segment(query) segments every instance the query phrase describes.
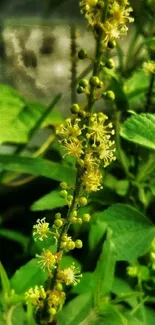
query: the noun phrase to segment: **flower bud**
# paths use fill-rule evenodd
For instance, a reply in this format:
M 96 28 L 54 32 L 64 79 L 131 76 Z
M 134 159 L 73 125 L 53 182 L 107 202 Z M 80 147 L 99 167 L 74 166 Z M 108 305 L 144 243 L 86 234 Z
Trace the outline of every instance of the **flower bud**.
M 55 215 L 55 219 L 60 219 L 61 217 L 61 213 L 56 213 Z
M 56 289 L 59 291 L 62 291 L 63 289 L 63 287 L 61 283 L 59 281 L 56 285 Z
M 59 195 L 61 196 L 59 197 L 66 198 L 68 193 L 67 192 L 66 190 L 61 190 L 63 191 L 60 191 Z
M 106 99 L 109 100 L 113 101 L 115 99 L 115 95 L 113 91 L 109 90 L 110 91 L 107 91 L 106 95 Z
M 77 223 L 82 224 L 82 218 L 77 218 Z
M 86 58 L 87 58 L 87 51 L 83 49 L 81 49 L 78 53 L 78 58 L 82 60 Z
M 70 107 L 71 113 L 76 114 L 80 111 L 80 109 L 79 105 L 75 103 L 76 104 L 73 104 L 71 108 Z
M 74 241 L 70 241 L 67 243 L 67 247 L 69 250 L 73 250 L 75 247 L 75 242 Z
M 61 181 L 60 186 L 63 190 L 67 189 L 67 187 L 68 187 L 66 182 L 62 182 Z
M 81 79 L 79 82 L 79 86 L 84 87 L 82 88 L 86 88 L 88 85 L 88 80 L 86 79 Z
M 80 197 L 79 199 L 79 203 L 82 205 L 86 205 L 87 203 L 87 198 L 85 197 Z
M 85 213 L 82 218 L 84 222 L 89 222 L 91 218 L 90 214 L 86 213 Z
M 100 83 L 100 81 L 98 77 L 96 76 L 92 76 L 89 81 L 90 85 L 94 87 L 97 87 Z
M 75 241 L 75 247 L 79 249 L 82 248 L 83 244 L 81 240 L 79 239 Z
M 49 310 L 49 314 L 51 315 L 55 315 L 56 313 L 56 309 L 51 307 Z
M 56 219 L 54 222 L 55 226 L 58 227 L 62 227 L 63 223 L 64 222 L 60 219 Z
M 114 68 L 114 64 L 115 66 L 113 59 L 110 59 L 106 61 L 105 66 L 106 67 L 109 69 L 110 69 Z
M 78 86 L 77 91 L 78 94 L 80 94 L 84 93 L 84 88 L 80 86 Z

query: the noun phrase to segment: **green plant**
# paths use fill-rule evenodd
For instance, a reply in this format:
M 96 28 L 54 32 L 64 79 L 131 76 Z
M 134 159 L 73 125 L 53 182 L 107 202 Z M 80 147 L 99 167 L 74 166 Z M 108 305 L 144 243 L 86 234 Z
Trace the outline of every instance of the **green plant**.
M 17 323 L 23 325 L 35 324 L 82 325 L 86 324 L 103 325 L 154 325 L 155 315 L 152 306 L 155 302 L 154 296 L 155 284 L 155 229 L 153 224 L 154 212 L 153 208 L 155 189 L 154 179 L 155 143 L 154 87 L 155 65 L 154 58 L 155 38 L 147 32 L 148 18 L 145 14 L 143 27 L 138 21 L 135 7 L 135 29 L 132 33 L 131 43 L 125 56 L 118 40 L 128 31 L 127 24 L 134 21 L 128 0 L 80 0 L 80 10 L 88 22 L 88 28 L 92 31 L 95 41 L 94 57 L 90 59 L 86 49 L 80 49 L 76 54 L 76 36 L 75 27 L 71 26 L 72 86 L 72 95 L 71 116 L 64 121 L 54 108 L 61 97 L 59 93 L 46 110 L 42 105 L 26 102 L 8 87 L 2 85 L 0 90 L 3 95 L 2 111 L 4 115 L 0 137 L 1 143 L 12 142 L 17 144 L 14 155 L 0 154 L 1 182 L 13 186 L 21 186 L 39 175 L 60 182 L 60 188 L 56 185 L 52 191 L 33 203 L 31 211 L 51 211 L 47 218 L 39 218 L 33 228 L 34 243 L 28 237 L 4 228 L 0 230 L 1 235 L 19 242 L 27 255 L 29 250 L 37 256 L 19 268 L 9 281 L 6 270 L 0 265 L 2 289 L 0 320 L 2 324 L 13 325 Z M 32 137 L 39 128 L 52 125 L 53 131 L 42 146 L 30 156 L 22 155 Z M 87 77 L 90 67 L 80 77 L 76 77 L 78 60 L 91 60 L 91 76 Z M 154 18 L 154 2 L 143 1 L 142 10 Z M 54 161 L 39 157 L 51 151 L 57 151 L 58 158 Z M 13 115 L 8 119 L 10 97 L 13 105 Z M 77 95 L 83 96 L 83 104 L 73 102 Z M 30 174 L 22 179 L 18 178 L 21 173 Z M 115 62 L 116 53 L 118 57 L 118 66 Z M 145 46 L 145 55 L 140 51 Z M 74 253 L 79 249 L 82 254 Z

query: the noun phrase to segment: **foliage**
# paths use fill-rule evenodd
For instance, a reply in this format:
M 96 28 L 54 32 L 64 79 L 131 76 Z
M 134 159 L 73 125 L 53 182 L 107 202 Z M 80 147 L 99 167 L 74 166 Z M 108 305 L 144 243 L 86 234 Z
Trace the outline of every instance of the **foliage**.
M 65 325 L 153 325 L 155 318 L 154 306 L 155 302 L 155 228 L 154 224 L 155 214 L 154 210 L 155 180 L 155 114 L 154 110 L 155 100 L 155 39 L 153 30 L 155 14 L 155 5 L 153 0 L 138 1 L 133 3 L 133 12 L 127 0 L 80 0 L 79 4 L 81 13 L 87 21 L 95 41 L 94 57 L 90 57 L 86 49 L 77 50 L 76 30 L 72 25 L 71 42 L 71 114 L 65 121 L 59 110 L 59 104 L 62 94 L 57 94 L 47 107 L 39 103 L 32 102 L 26 99 L 14 89 L 4 84 L 0 84 L 0 176 L 1 188 L 0 195 L 2 203 L 0 222 L 1 253 L 0 274 L 1 283 L 0 302 L 0 325 L 48 325 L 52 324 Z M 89 66 L 77 77 L 77 66 L 80 60 L 91 61 Z M 45 13 L 54 9 L 66 0 L 46 2 Z M 121 39 L 128 32 L 130 36 L 127 51 Z M 42 144 L 34 141 L 43 130 L 45 138 Z M 77 94 L 83 99 L 77 104 Z M 127 26 L 132 21 L 132 28 Z

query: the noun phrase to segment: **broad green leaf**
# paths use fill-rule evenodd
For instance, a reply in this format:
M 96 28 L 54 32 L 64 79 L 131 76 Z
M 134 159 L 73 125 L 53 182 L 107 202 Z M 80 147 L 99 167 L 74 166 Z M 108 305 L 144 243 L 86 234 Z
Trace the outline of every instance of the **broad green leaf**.
M 126 81 L 124 85 L 124 89 L 130 103 L 131 108 L 133 107 L 142 106 L 149 84 L 149 78 L 142 69 L 138 71 L 134 72 L 132 76 L 128 79 Z M 144 80 L 143 81 L 143 82 L 140 81 Z
M 97 219 L 93 218 L 93 221 L 90 226 L 89 236 L 88 238 L 90 250 L 94 250 L 100 242 L 102 239 L 105 233 L 107 228 L 107 224 L 102 221 L 100 221 Z
M 53 162 L 40 158 L 23 157 L 19 156 L 11 155 L 6 155 L 0 154 L 0 169 L 9 171 L 13 171 L 21 173 L 27 173 L 33 175 L 42 176 L 59 181 L 67 181 L 67 183 L 74 184 L 75 178 L 75 170 L 68 166 L 59 163 Z
M 94 217 L 98 218 L 99 220 L 103 220 L 113 231 L 111 240 L 112 240 L 115 249 L 117 253 L 117 260 L 128 260 L 132 261 L 138 257 L 144 255 L 148 250 L 153 239 L 155 235 L 155 228 L 152 224 L 150 220 L 144 216 L 144 215 L 134 208 L 130 206 L 122 204 L 113 205 L 103 212 L 96 213 Z
M 85 319 L 92 309 L 93 300 L 92 299 L 92 294 L 90 293 L 86 293 L 82 295 L 80 295 L 75 298 L 65 306 L 62 310 L 58 315 L 57 320 L 58 318 L 58 324 L 63 325 L 78 325 Z
M 43 285 L 45 281 L 47 278 L 47 273 L 45 272 L 41 269 L 37 259 L 33 259 L 31 260 L 19 269 L 16 271 L 11 280 L 11 286 L 15 291 L 18 294 L 22 294 L 27 290 L 30 288 L 35 286 L 36 285 Z
M 114 245 L 111 239 L 111 231 L 108 231 L 107 236 L 107 238 L 104 243 L 102 249 L 102 251 L 99 258 L 95 272 L 96 280 L 96 287 L 94 297 L 95 308 L 96 307 L 97 309 L 103 296 L 109 293 L 111 290 L 114 278 L 115 267 L 116 263 L 116 253 Z
M 73 287 L 72 292 L 73 293 L 79 294 L 83 294 L 88 292 L 92 292 L 95 286 L 95 278 L 94 273 L 88 272 L 86 272 L 82 274 L 82 277 L 80 281 L 77 285 Z
M 133 142 L 149 149 L 155 150 L 155 114 L 139 114 L 135 115 L 134 115 L 126 120 L 124 124 L 122 125 L 120 133 L 122 137 L 129 141 Z
M 17 91 L 10 87 L 5 85 L 0 85 L 0 117 L 1 115 L 0 124 L 0 144 L 5 142 L 22 143 L 27 143 L 34 133 L 39 127 L 46 126 L 50 124 L 55 125 L 59 124 L 62 120 L 60 113 L 53 109 L 59 100 L 61 96 L 57 95 L 53 100 L 51 104 L 47 107 L 38 103 L 26 103 L 23 97 L 19 95 Z
M 57 208 L 62 207 L 68 204 L 66 202 L 63 198 L 60 197 L 59 192 L 60 191 L 56 190 L 54 191 L 53 191 L 40 198 L 40 199 L 34 202 L 31 207 L 31 210 L 34 211 L 51 210 Z
M 7 274 L 2 264 L 1 263 L 0 261 L 0 276 L 2 287 L 4 294 L 6 293 L 9 294 L 10 290 L 10 282 L 8 278 Z
M 18 242 L 22 247 L 23 245 L 24 250 L 26 250 L 29 242 L 29 238 L 22 234 L 16 231 L 15 231 L 8 229 L 0 229 L 0 236 L 7 238 L 10 240 Z
M 112 305 L 113 304 L 107 304 L 103 302 L 105 301 L 100 301 L 100 307 L 99 314 L 103 316 L 102 317 L 99 322 L 98 325 L 125 325 L 127 324 L 126 319 L 121 313 L 118 308 Z
M 63 255 L 63 256 L 59 264 L 60 268 L 63 269 L 69 267 L 73 264 L 80 269 L 81 269 L 81 265 L 74 257 L 67 255 Z
M 136 307 L 134 306 L 138 303 L 137 300 L 137 292 L 135 292 L 125 280 L 117 277 L 115 277 L 113 283 L 111 291 L 117 296 L 121 299 L 127 301 L 127 303 L 132 307 Z M 127 296 L 132 296 L 128 298 Z

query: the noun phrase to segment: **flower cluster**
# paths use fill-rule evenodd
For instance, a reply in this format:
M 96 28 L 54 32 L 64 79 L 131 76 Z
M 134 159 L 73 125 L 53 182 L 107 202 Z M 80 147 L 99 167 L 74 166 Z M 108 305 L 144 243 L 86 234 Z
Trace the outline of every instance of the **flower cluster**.
M 42 306 L 42 303 L 43 301 L 46 297 L 46 293 L 43 287 L 44 286 L 35 286 L 34 288 L 30 288 L 26 293 L 25 291 L 25 298 L 28 303 L 30 303 L 35 306 L 38 307 Z
M 143 65 L 143 71 L 148 75 L 152 73 L 153 74 L 155 74 L 155 62 L 153 61 L 146 61 L 148 62 L 144 62 Z
M 129 16 L 133 9 L 129 5 L 129 0 L 110 0 L 106 2 L 105 0 L 81 0 L 80 2 L 81 12 L 85 17 L 88 21 L 89 28 L 92 28 L 96 35 L 103 33 L 103 45 L 107 45 L 109 41 L 114 41 L 119 38 L 124 34 L 126 34 L 128 30 L 127 23 L 133 22 L 134 19 Z M 102 18 L 106 13 L 106 20 Z

